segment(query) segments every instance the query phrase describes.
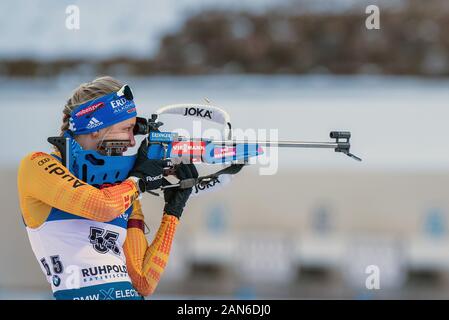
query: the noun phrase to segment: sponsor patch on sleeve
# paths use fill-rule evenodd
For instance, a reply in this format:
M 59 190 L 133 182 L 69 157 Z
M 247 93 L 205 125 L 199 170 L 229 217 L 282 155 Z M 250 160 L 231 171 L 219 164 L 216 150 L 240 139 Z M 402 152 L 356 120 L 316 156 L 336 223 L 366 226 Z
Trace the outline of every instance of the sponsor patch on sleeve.
M 30 158 L 30 160 L 33 160 L 38 157 L 43 156 L 49 156 L 46 153 L 42 152 L 36 152 L 32 154 Z

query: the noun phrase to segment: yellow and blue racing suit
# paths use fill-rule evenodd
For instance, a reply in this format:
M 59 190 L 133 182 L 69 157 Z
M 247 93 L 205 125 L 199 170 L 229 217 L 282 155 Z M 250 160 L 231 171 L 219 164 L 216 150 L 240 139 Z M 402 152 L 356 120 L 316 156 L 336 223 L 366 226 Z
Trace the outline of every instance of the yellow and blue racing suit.
M 144 217 L 138 197 L 139 193 L 135 183 L 129 178 L 118 184 L 104 186 L 97 188 L 78 179 L 61 164 L 58 153 L 35 152 L 28 155 L 21 161 L 18 173 L 18 188 L 21 211 L 32 248 L 41 268 L 50 284 L 56 299 L 93 299 L 97 300 L 116 299 L 139 299 L 153 293 L 166 266 L 179 218 L 165 214 L 153 241 L 149 244 L 144 233 Z

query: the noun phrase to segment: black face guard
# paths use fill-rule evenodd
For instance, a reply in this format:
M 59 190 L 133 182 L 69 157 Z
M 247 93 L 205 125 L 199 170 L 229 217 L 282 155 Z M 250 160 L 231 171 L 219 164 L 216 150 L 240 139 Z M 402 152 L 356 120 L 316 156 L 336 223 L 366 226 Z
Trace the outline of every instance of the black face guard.
M 129 146 L 131 141 L 129 140 L 104 140 L 98 145 L 97 150 L 100 153 L 107 156 L 122 156 L 125 149 Z

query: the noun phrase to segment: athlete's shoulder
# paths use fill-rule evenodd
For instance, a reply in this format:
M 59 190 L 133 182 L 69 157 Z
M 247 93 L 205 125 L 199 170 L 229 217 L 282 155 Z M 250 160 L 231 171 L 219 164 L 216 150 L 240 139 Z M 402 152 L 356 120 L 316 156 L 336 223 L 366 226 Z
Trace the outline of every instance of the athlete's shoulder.
M 38 151 L 34 151 L 36 152 L 31 152 L 26 155 L 26 156 L 22 158 L 21 162 L 32 162 L 36 161 L 38 162 L 46 158 L 48 158 L 52 160 L 59 160 L 58 154 L 54 153 L 55 152 L 49 153 Z
M 24 157 L 19 165 L 18 176 L 19 181 L 24 181 L 34 177 L 40 176 L 43 179 L 50 179 L 53 177 L 58 177 L 69 183 L 71 187 L 75 188 L 86 185 L 70 173 L 68 169 L 61 163 L 56 153 L 32 152 Z
M 35 151 L 27 154 L 23 159 L 23 160 L 27 160 L 32 161 L 36 159 L 37 158 L 48 157 L 51 155 L 48 153 L 39 151 Z
M 35 176 L 41 169 L 44 165 L 51 161 L 51 157 L 50 154 L 43 152 L 31 152 L 22 158 L 19 165 L 17 174 L 19 191 L 24 189 L 27 184 L 30 178 L 34 178 Z
M 24 169 L 25 171 L 32 170 L 36 170 L 32 168 L 39 168 L 50 162 L 56 162 L 56 163 L 60 162 L 57 156 L 55 158 L 55 154 L 38 151 L 36 151 L 28 154 L 22 158 L 19 167 L 19 175 Z

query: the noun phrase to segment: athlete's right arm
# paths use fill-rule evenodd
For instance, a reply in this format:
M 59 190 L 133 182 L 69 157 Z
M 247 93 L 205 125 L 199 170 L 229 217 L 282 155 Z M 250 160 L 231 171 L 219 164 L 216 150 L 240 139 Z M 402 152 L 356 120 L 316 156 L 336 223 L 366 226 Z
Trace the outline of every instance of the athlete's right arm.
M 21 162 L 18 173 L 18 185 L 21 209 L 24 214 L 28 211 L 31 203 L 35 208 L 46 204 L 47 205 L 69 213 L 97 221 L 104 222 L 113 220 L 128 209 L 139 194 L 138 190 L 134 182 L 128 179 L 117 185 L 101 189 L 96 188 L 80 180 L 70 173 L 68 169 L 53 157 L 45 153 L 40 152 L 27 155 Z

